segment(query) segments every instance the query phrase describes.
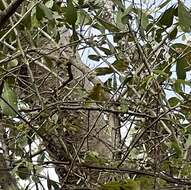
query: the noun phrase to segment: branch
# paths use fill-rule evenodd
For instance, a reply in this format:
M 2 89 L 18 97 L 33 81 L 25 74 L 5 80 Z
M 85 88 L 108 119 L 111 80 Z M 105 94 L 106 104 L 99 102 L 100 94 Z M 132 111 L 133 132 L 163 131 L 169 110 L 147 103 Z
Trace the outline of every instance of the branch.
M 66 62 L 68 63 L 65 65 L 67 65 L 68 79 L 62 83 L 63 84 L 59 87 L 58 88 L 57 90 L 61 90 L 60 89 L 65 87 L 68 83 L 72 81 L 74 77 L 73 78 L 72 67 L 71 68 L 72 64 L 70 62 Z
M 73 105 L 66 106 L 60 104 L 64 104 L 66 102 L 57 102 L 53 104 L 49 104 L 46 106 L 46 110 L 47 109 L 51 107 L 55 107 L 53 106 L 59 105 L 61 110 L 77 110 L 94 111 L 101 111 L 110 113 L 119 114 L 127 114 L 131 116 L 134 116 L 142 118 L 142 117 L 144 118 L 148 117 L 147 118 L 155 119 L 156 117 L 151 115 L 139 112 L 134 112 L 130 110 L 125 111 L 121 110 L 119 110 L 111 108 L 110 109 L 108 108 L 94 107 L 96 106 L 89 107 L 78 105 L 73 106 Z M 41 107 L 40 106 L 32 109 L 20 109 L 21 112 L 26 112 L 24 113 L 39 111 L 43 111 Z M 102 103 L 104 102 L 98 101 L 93 101 L 89 103 Z M 67 103 L 69 103 L 68 101 Z
M 157 117 L 151 124 L 147 126 L 141 131 L 140 132 L 139 134 L 138 132 L 134 139 L 129 146 L 127 150 L 127 151 L 124 156 L 121 160 L 117 167 L 120 167 L 128 156 L 129 156 L 130 153 L 135 146 L 145 133 L 145 132 L 153 126 L 159 121 L 160 121 L 162 117 L 169 113 L 171 111 L 175 109 L 176 107 L 171 108 L 170 110 L 168 110 Z
M 8 8 L 1 12 L 0 13 L 0 28 L 2 28 L 6 21 L 15 13 L 17 9 L 21 4 L 24 0 L 16 0 L 10 4 Z
M 120 168 L 108 166 L 103 166 L 95 164 L 80 163 L 76 163 L 77 166 L 83 168 L 85 168 L 95 170 L 99 170 L 100 172 L 104 172 L 121 173 L 125 173 L 132 174 L 143 175 L 153 177 L 157 177 L 162 179 L 166 181 L 167 182 L 175 184 L 187 185 L 191 185 L 191 181 L 187 179 L 183 179 L 179 178 L 171 177 L 162 172 L 152 173 L 154 172 L 144 170 L 140 170 L 123 167 L 124 168 Z M 53 161 L 48 161 L 44 162 L 45 165 L 52 164 L 53 164 L 61 167 L 65 165 L 70 165 L 70 163 L 69 162 Z

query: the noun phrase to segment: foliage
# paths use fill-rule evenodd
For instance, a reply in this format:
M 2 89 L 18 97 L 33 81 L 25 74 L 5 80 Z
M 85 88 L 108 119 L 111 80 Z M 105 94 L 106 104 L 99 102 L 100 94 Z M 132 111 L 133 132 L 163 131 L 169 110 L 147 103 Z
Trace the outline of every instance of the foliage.
M 124 1 L 120 0 L 102 1 L 71 0 L 63 1 L 45 0 L 37 1 L 24 1 L 14 13 L 0 28 L 0 100 L 1 116 L 0 143 L 4 156 L 9 162 L 7 167 L 11 169 L 12 178 L 24 189 L 61 189 L 90 188 L 108 190 L 112 189 L 137 190 L 141 189 L 180 188 L 189 188 L 190 184 L 191 136 L 190 124 L 191 118 L 191 85 L 190 81 L 191 65 L 191 46 L 190 42 L 191 22 L 191 16 L 190 9 L 187 4 L 180 0 L 176 1 L 164 0 L 159 4 L 154 1 Z M 3 0 L 0 4 L 1 12 L 8 10 L 10 1 Z M 49 167 L 54 167 L 59 179 L 52 179 Z M 0 186 L 6 183 L 0 180 Z M 47 180 L 45 185 L 42 180 Z

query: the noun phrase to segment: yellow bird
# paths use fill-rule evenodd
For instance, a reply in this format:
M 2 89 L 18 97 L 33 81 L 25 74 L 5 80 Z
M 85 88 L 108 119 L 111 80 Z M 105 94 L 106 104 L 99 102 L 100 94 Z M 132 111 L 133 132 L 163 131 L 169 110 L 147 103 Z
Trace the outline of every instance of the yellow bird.
M 88 95 L 88 99 L 89 98 L 96 101 L 105 101 L 106 99 L 105 92 L 104 88 L 101 83 L 97 83 L 91 90 Z

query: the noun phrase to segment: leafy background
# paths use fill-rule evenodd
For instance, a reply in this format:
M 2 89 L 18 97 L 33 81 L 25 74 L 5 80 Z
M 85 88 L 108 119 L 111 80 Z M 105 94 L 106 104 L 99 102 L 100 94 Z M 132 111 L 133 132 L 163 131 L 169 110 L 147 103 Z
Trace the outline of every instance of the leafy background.
M 39 188 L 60 189 L 63 183 L 54 181 L 49 173 L 49 169 L 45 170 L 52 162 L 55 166 L 58 160 L 67 166 L 66 161 L 73 161 L 69 168 L 70 172 L 74 160 L 78 157 L 77 169 L 83 171 L 87 180 L 79 177 L 73 184 L 78 185 L 82 188 L 119 189 L 135 190 L 144 189 L 190 188 L 190 161 L 191 139 L 190 120 L 191 116 L 190 105 L 190 68 L 191 54 L 190 43 L 191 17 L 189 5 L 185 2 L 165 0 L 158 4 L 154 1 L 132 2 L 113 0 L 111 6 L 107 7 L 107 3 L 100 1 L 75 1 L 69 0 L 63 3 L 50 0 L 38 1 L 24 2 L 8 23 L 1 27 L 0 36 L 1 47 L 0 45 L 1 106 L 2 146 L 10 165 L 12 174 L 23 189 Z M 75 152 L 78 147 L 72 139 L 78 139 L 84 120 L 81 116 L 80 108 L 86 113 L 94 108 L 107 118 L 110 112 L 114 112 L 119 120 L 121 136 L 117 145 L 111 144 L 112 157 L 108 157 L 109 153 L 101 154 L 96 150 L 80 151 Z M 49 143 L 53 141 L 57 150 L 61 150 L 57 136 L 64 142 L 69 150 L 68 156 L 53 149 Z M 86 76 L 89 80 L 96 77 L 98 83 L 91 83 L 91 88 L 85 88 L 81 83 Z M 88 68 L 80 77 L 74 74 L 74 65 L 80 70 L 80 64 Z M 70 32 L 68 45 L 62 43 L 64 36 L 63 28 Z M 2 1 L 0 5 L 1 10 L 5 10 L 10 2 Z M 90 169 L 100 171 L 99 175 L 103 175 L 102 179 L 95 173 L 88 173 Z M 111 135 L 113 130 L 106 127 L 107 134 Z M 83 63 L 77 63 L 79 54 Z M 77 112 L 68 112 L 73 108 Z M 102 138 L 108 144 L 110 140 Z M 71 153 L 72 160 L 68 159 Z M 45 179 L 46 185 L 41 182 Z M 60 180 L 59 172 L 57 171 Z

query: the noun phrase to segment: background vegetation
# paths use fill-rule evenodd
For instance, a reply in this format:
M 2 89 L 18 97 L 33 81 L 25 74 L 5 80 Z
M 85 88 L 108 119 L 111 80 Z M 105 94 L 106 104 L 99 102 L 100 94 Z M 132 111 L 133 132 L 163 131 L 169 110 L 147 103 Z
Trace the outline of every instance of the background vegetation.
M 101 1 L 69 0 L 65 1 L 45 0 L 0 0 L 0 105 L 1 109 L 0 132 L 0 185 L 3 190 L 26 189 L 91 189 L 114 190 L 189 189 L 191 185 L 191 108 L 190 82 L 191 58 L 190 34 L 191 30 L 191 16 L 190 9 L 185 2 L 181 1 L 162 0 L 158 2 L 154 1 L 131 1 L 121 0 Z M 52 167 L 56 169 L 57 181 L 53 175 Z

